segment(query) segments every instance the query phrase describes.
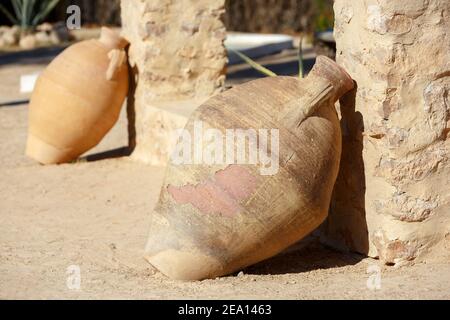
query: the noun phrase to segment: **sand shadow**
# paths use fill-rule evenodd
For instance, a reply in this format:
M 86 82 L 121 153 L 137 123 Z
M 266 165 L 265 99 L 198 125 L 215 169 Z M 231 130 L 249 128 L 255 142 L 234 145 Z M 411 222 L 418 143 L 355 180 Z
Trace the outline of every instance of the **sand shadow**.
M 357 89 L 357 85 L 355 82 L 355 88 L 341 98 L 340 102 L 341 116 L 341 126 L 343 135 L 342 154 L 339 174 L 335 186 L 331 203 L 329 217 L 322 227 L 323 234 L 328 245 L 344 250 L 357 252 L 363 254 L 367 254 L 369 250 L 369 239 L 366 215 L 365 201 L 366 193 L 365 167 L 363 156 L 363 147 L 364 120 L 362 114 L 356 110 L 355 106 Z
M 94 162 L 106 160 L 111 159 L 115 159 L 125 157 L 127 157 L 131 155 L 132 151 L 130 147 L 126 146 L 127 147 L 123 147 L 103 152 L 90 155 L 80 158 L 81 163 L 82 162 Z
M 25 104 L 29 104 L 30 100 L 28 99 L 25 99 L 21 100 L 17 100 L 9 102 L 0 103 L 0 108 L 3 107 L 15 107 L 20 106 Z
M 128 60 L 129 66 L 129 88 L 127 101 L 126 106 L 127 110 L 128 130 L 128 146 L 131 154 L 136 147 L 136 102 L 135 95 L 139 80 L 138 74 L 140 74 L 139 69 L 137 65 L 131 66 Z M 130 45 L 129 44 L 127 48 L 126 48 L 128 56 L 129 56 Z
M 319 244 L 312 244 L 298 250 L 281 254 L 268 260 L 261 262 L 244 270 L 244 274 L 263 275 L 272 275 L 293 274 L 307 272 L 320 269 L 328 269 L 341 267 L 358 264 L 365 256 L 353 253 L 344 253 Z

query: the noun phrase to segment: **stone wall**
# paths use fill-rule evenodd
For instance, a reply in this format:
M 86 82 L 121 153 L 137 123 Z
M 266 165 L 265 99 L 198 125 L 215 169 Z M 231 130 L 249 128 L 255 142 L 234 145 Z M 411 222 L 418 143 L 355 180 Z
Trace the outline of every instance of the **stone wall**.
M 129 107 L 129 116 L 135 123 L 135 133 L 132 129 L 131 140 L 135 140 L 136 148 L 133 157 L 154 164 L 165 164 L 173 142 L 169 138 L 172 129 L 182 126 L 192 110 L 207 98 L 223 89 L 225 80 L 226 52 L 224 45 L 226 30 L 222 21 L 225 0 L 201 0 L 197 1 L 183 0 L 122 0 L 122 14 L 123 34 L 130 42 L 129 57 L 137 82 L 134 95 Z
M 450 188 L 449 135 L 450 45 L 450 0 L 405 0 L 401 1 L 381 0 L 335 0 L 337 59 L 357 82 L 358 89 L 341 101 L 342 123 L 344 131 L 344 153 L 330 216 L 325 229 L 331 243 L 379 257 L 387 264 L 400 264 L 423 256 L 450 233 Z

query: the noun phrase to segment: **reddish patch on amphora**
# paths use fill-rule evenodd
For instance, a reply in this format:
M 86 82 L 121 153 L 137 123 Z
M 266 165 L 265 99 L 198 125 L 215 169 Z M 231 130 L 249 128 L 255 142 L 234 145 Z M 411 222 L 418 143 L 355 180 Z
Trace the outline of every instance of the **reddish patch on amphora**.
M 239 213 L 242 209 L 240 202 L 253 194 L 257 187 L 257 179 L 252 175 L 243 167 L 236 165 L 232 165 L 226 169 L 217 172 L 211 180 L 208 180 L 197 185 L 189 185 L 178 187 L 169 185 L 167 189 L 169 193 L 176 202 L 180 204 L 191 204 L 201 212 L 205 214 L 220 214 L 231 217 Z

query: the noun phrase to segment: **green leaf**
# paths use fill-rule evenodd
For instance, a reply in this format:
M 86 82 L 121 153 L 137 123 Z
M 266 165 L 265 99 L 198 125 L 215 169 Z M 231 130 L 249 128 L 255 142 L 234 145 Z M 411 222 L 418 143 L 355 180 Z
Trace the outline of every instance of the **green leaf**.
M 253 68 L 258 71 L 268 76 L 272 77 L 276 77 L 278 75 L 266 68 L 260 64 L 256 62 L 247 56 L 240 52 L 232 49 L 230 49 L 230 51 L 235 53 L 236 54 L 243 60 Z
M 56 6 L 59 2 L 61 0 L 53 0 L 49 1 L 45 1 L 41 7 L 39 11 L 36 15 L 32 21 L 32 25 L 34 26 L 36 25 L 46 18 L 50 13 Z
M 27 25 L 30 26 L 31 24 L 31 22 L 35 9 L 36 0 L 27 0 L 28 3 L 27 8 L 27 12 L 26 17 Z
M 17 19 L 18 21 L 19 22 L 22 15 L 21 12 L 22 5 L 22 1 L 20 0 L 11 0 L 12 5 Z
M 35 26 L 47 17 L 60 1 L 61 0 L 39 0 L 41 1 L 33 0 L 10 0 L 10 2 L 14 11 L 13 13 L 7 10 L 4 5 L 0 4 L 0 11 L 5 14 L 8 19 L 13 23 L 20 26 L 23 30 L 25 30 Z
M 18 22 L 19 21 L 15 18 L 14 17 L 1 3 L 0 6 L 0 11 L 3 12 L 8 19 L 9 20 L 12 22 L 10 23 L 17 24 Z
M 299 51 L 299 78 L 302 79 L 304 78 L 304 65 L 303 48 L 303 37 L 300 38 Z
M 29 20 L 27 20 L 28 13 L 30 6 L 30 0 L 24 0 L 22 1 L 21 14 L 21 23 L 22 29 L 27 29 L 29 26 Z

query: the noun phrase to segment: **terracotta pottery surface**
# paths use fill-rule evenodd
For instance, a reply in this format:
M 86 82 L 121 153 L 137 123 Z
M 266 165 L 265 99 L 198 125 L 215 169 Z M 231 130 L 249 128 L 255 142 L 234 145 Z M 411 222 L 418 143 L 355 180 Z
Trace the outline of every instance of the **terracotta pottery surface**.
M 117 121 L 124 101 L 128 91 L 128 69 L 125 50 L 126 41 L 107 28 L 103 28 L 101 39 L 84 41 L 71 46 L 53 60 L 41 75 L 38 80 L 31 98 L 29 116 L 29 133 L 26 154 L 43 164 L 56 164 L 70 162 L 98 144 L 114 125 Z
M 212 98 L 199 108 L 190 119 L 182 136 L 194 138 L 201 123 L 203 130 L 214 129 L 225 138 L 228 130 L 278 130 L 278 151 L 270 137 L 258 136 L 259 144 L 262 140 L 269 146 L 267 154 L 278 155 L 279 170 L 268 174 L 262 170 L 261 163 L 240 164 L 229 162 L 201 162 L 181 163 L 172 161 L 168 168 L 159 201 L 152 215 L 151 228 L 146 250 L 146 257 L 149 262 L 169 277 L 182 280 L 200 280 L 229 274 L 273 256 L 300 240 L 319 226 L 327 216 L 332 191 L 338 173 L 341 151 L 341 133 L 339 120 L 334 105 L 342 95 L 353 88 L 354 83 L 345 71 L 328 58 L 319 57 L 314 68 L 308 77 L 302 80 L 292 77 L 275 77 L 256 80 L 239 86 Z M 204 142 L 200 147 L 192 145 L 192 154 L 205 154 L 210 145 Z M 250 147 L 244 151 L 247 158 L 250 154 Z

